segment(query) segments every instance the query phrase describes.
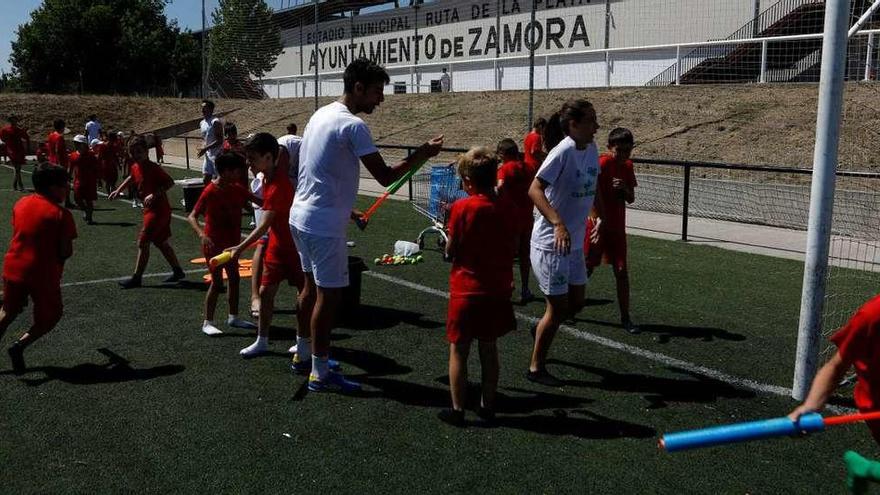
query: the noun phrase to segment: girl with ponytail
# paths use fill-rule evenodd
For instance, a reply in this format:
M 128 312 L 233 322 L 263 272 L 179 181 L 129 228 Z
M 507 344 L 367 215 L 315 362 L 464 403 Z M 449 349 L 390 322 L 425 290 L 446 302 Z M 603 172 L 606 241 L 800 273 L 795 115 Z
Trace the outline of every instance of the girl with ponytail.
M 599 127 L 593 106 L 586 100 L 579 99 L 566 102 L 561 109 L 550 117 L 544 129 L 543 141 L 549 152 L 530 187 L 529 195 L 541 215 L 536 221 L 532 231 L 530 257 L 540 289 L 546 296 L 547 303 L 544 315 L 532 331 L 535 342 L 527 377 L 531 381 L 550 386 L 559 386 L 559 381 L 546 370 L 547 354 L 560 324 L 582 308 L 587 278 L 583 249 L 587 218 L 593 205 L 599 171 L 598 152 L 593 139 Z

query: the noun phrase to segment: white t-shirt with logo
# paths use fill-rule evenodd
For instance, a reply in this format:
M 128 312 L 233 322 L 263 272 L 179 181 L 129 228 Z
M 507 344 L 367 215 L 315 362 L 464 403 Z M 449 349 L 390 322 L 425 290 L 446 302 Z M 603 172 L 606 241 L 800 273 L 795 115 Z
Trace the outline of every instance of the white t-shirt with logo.
M 586 222 L 596 194 L 599 170 L 598 151 L 595 143 L 590 143 L 584 150 L 577 150 L 575 141 L 568 136 L 550 151 L 537 173 L 537 177 L 548 184 L 544 192 L 550 204 L 557 212 L 570 234 L 573 251 L 582 248 L 586 232 Z M 540 214 L 534 225 L 531 238 L 531 245 L 541 250 L 554 250 L 554 227 Z
M 351 211 L 356 199 L 359 183 L 360 157 L 378 152 L 369 129 L 362 119 L 352 114 L 344 104 L 335 102 L 321 108 L 313 115 L 305 128 L 299 154 L 299 171 L 297 187 L 289 221 L 298 230 L 317 236 L 337 238 L 345 237 Z
M 299 168 L 299 161 L 300 146 L 302 141 L 302 137 L 290 134 L 288 134 L 277 138 L 278 144 L 286 149 L 289 157 L 288 174 L 294 187 L 297 184 Z
M 220 119 L 213 116 L 209 120 L 203 119 L 200 123 L 200 131 L 203 141 L 205 147 L 213 146 L 217 141 L 212 130 L 213 127 L 217 122 L 219 126 Z M 211 163 L 213 163 L 222 150 L 222 142 L 221 140 L 220 145 L 207 149 L 205 156 L 205 160 Z
M 85 127 L 87 134 L 87 138 L 90 143 L 93 139 L 98 139 L 102 128 L 101 124 L 97 121 L 90 121 L 86 123 Z

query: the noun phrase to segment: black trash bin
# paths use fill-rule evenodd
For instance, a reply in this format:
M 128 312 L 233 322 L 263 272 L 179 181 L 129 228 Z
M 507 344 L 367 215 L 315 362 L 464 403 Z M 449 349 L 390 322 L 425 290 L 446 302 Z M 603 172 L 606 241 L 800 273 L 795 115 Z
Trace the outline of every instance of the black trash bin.
M 357 316 L 360 305 L 362 277 L 362 273 L 368 269 L 363 259 L 359 257 L 348 256 L 349 280 L 349 285 L 343 289 L 342 300 L 342 319 L 347 322 L 351 322 Z
M 187 213 L 191 212 L 194 208 L 205 187 L 203 179 L 199 178 L 200 179 L 188 179 L 182 183 L 184 202 L 184 208 Z

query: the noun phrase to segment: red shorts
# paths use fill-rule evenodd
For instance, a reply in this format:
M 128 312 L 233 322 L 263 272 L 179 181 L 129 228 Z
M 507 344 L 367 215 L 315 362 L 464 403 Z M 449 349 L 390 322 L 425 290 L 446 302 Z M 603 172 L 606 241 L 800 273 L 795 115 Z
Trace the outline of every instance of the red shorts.
M 152 243 L 158 246 L 166 242 L 171 236 L 170 224 L 171 218 L 171 211 L 163 213 L 156 213 L 145 211 L 143 222 L 143 226 L 138 239 L 139 245 L 144 245 Z
M 447 340 L 451 343 L 457 343 L 462 339 L 474 339 L 482 341 L 493 341 L 516 328 L 516 322 L 512 304 L 509 297 L 497 296 L 451 296 L 449 301 L 447 317 Z
M 74 184 L 74 198 L 76 202 L 83 201 L 97 201 L 97 184 Z
M 590 233 L 593 227 L 591 221 L 588 221 L 587 233 L 584 243 L 584 252 L 588 269 L 592 269 L 600 265 L 603 261 L 619 271 L 626 270 L 627 266 L 627 244 L 625 231 L 619 230 L 609 230 L 600 228 L 599 242 L 594 244 L 590 242 Z
M 60 321 L 63 311 L 60 283 L 52 284 L 38 283 L 14 282 L 3 279 L 3 308 L 6 313 L 13 315 L 20 314 L 27 305 L 28 297 L 33 300 L 33 312 L 34 326 L 47 330 L 52 328 Z
M 287 280 L 288 285 L 297 287 L 298 290 L 302 290 L 304 286 L 304 277 L 300 260 L 298 255 L 295 251 L 286 256 L 273 259 L 264 258 L 263 263 L 263 269 L 261 281 L 261 286 L 269 286 L 279 284 Z M 286 262 L 277 262 L 276 259 L 284 259 Z

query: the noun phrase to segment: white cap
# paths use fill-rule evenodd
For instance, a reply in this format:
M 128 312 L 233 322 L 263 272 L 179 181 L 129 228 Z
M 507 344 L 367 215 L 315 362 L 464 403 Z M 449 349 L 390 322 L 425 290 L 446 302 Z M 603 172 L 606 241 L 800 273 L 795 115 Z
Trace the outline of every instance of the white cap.
M 125 135 L 123 131 L 118 131 L 117 134 L 117 136 L 122 137 L 126 136 Z
M 96 138 L 97 139 L 93 139 L 90 143 L 90 146 L 93 147 L 99 144 L 100 144 L 101 141 L 100 140 Z
M 84 144 L 88 144 L 88 140 L 86 136 L 81 134 L 77 134 L 73 139 L 74 142 Z

